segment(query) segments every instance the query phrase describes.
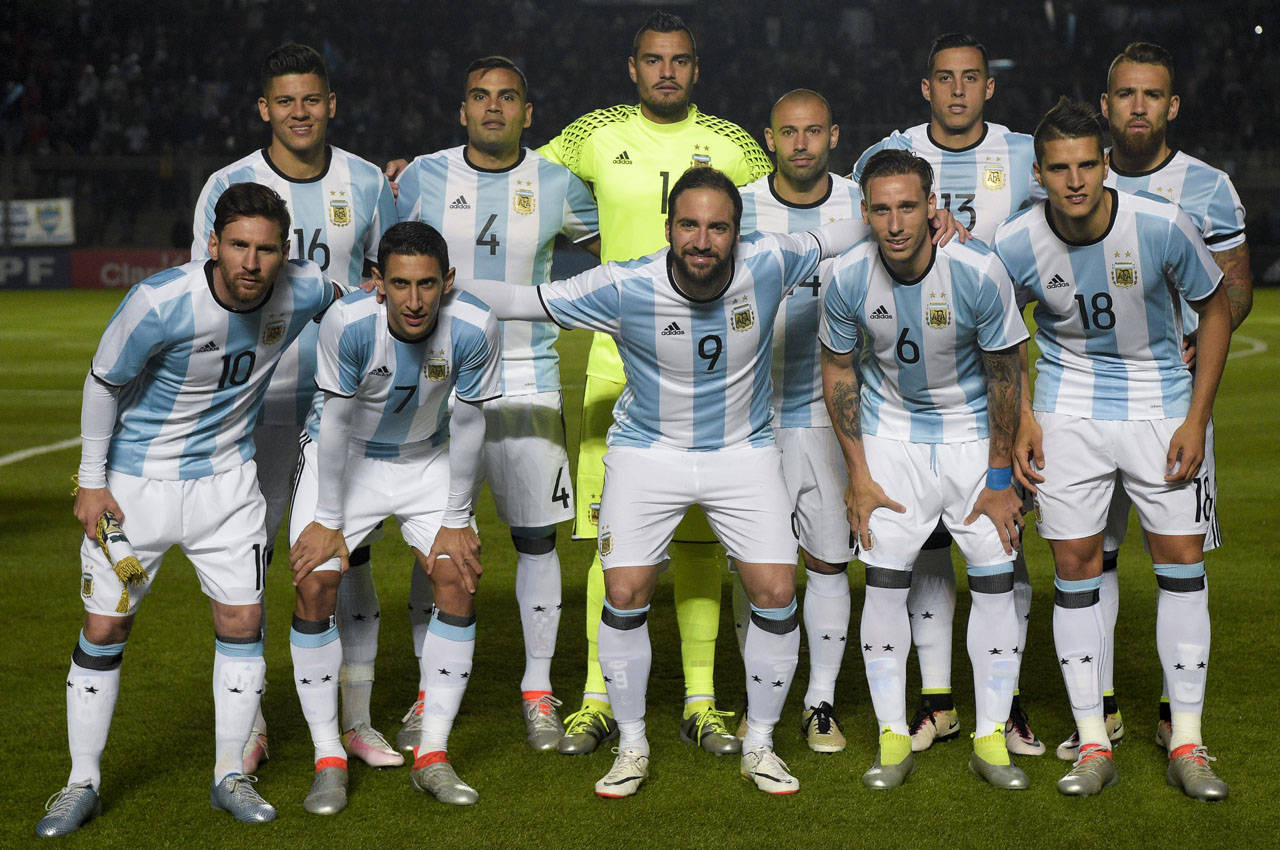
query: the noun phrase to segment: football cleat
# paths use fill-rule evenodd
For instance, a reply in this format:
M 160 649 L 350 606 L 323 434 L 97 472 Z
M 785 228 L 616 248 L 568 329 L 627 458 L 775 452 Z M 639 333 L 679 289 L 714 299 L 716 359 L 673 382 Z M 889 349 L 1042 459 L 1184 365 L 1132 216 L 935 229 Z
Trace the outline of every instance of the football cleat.
M 210 803 L 213 808 L 229 812 L 240 822 L 259 823 L 273 821 L 276 816 L 276 810 L 259 795 L 253 785 L 257 781 L 256 777 L 239 774 L 232 774 L 213 786 L 210 793 Z
M 557 749 L 561 754 L 572 755 L 588 754 L 595 751 L 600 744 L 614 738 L 618 733 L 617 723 L 612 717 L 596 706 L 584 704 L 582 708 L 565 719 L 565 732 L 557 744 Z
M 1172 736 L 1171 720 L 1159 719 L 1157 725 L 1155 735 L 1155 742 L 1168 753 Z
M 761 747 L 742 754 L 740 766 L 741 777 L 754 783 L 758 789 L 770 794 L 779 795 L 793 794 L 799 792 L 799 781 L 789 773 L 789 768 L 770 747 Z
M 525 699 L 521 701 L 529 746 L 539 751 L 555 750 L 564 734 L 564 727 L 556 711 L 563 703 L 548 692 L 535 699 Z
M 402 726 L 396 737 L 396 749 L 409 754 L 419 745 L 420 741 L 422 725 L 423 701 L 419 699 L 413 703 L 410 709 L 402 719 Z
M 1117 713 L 1105 715 L 1105 721 L 1108 738 L 1112 745 L 1117 745 L 1122 741 L 1125 731 L 1123 720 L 1118 711 Z M 1078 731 L 1074 731 L 1070 737 L 1062 742 L 1056 749 L 1056 754 L 1059 759 L 1066 761 L 1074 761 L 1078 756 L 1080 742 Z M 1167 751 L 1167 739 L 1164 746 Z M 1159 734 L 1159 729 L 1157 729 L 1157 737 Z
M 613 748 L 616 755 L 615 761 L 607 774 L 595 783 L 595 793 L 600 797 L 618 799 L 634 795 L 648 775 L 649 757 L 633 749 L 623 749 Z
M 47 813 L 38 823 L 35 828 L 36 835 L 43 837 L 55 837 L 69 834 L 77 830 L 98 815 L 101 811 L 100 797 L 88 781 L 67 785 L 48 799 L 45 808 Z
M 971 771 L 992 786 L 1006 790 L 1024 790 L 1029 787 L 1029 780 L 1025 773 L 1010 761 L 1004 733 L 997 728 L 991 735 L 974 738 L 974 749 L 970 756 L 969 767 Z
M 895 733 L 886 728 L 880 735 L 877 754 L 870 769 L 863 774 L 862 783 L 869 788 L 877 790 L 884 790 L 896 788 L 902 785 L 914 770 L 914 759 L 912 747 L 912 739 L 908 736 Z
M 909 726 L 912 752 L 921 752 L 927 750 L 936 742 L 948 741 L 958 737 L 960 730 L 956 709 L 947 709 L 933 710 L 926 695 L 922 695 L 919 707 Z
M 1037 756 L 1046 753 L 1046 747 L 1030 729 L 1027 716 L 1019 701 L 1015 701 L 1011 708 L 1010 716 L 1006 722 L 1004 729 L 1004 735 L 1008 752 L 1020 755 Z
M 1071 796 L 1088 796 L 1095 795 L 1119 780 L 1111 749 L 1097 744 L 1090 744 L 1079 748 L 1080 753 L 1071 770 L 1056 782 L 1060 793 Z
M 846 745 L 841 726 L 830 703 L 822 701 L 815 707 L 810 707 L 801 714 L 801 730 L 810 749 L 819 753 L 833 753 L 842 751 Z
M 265 729 L 260 729 L 255 727 L 251 732 L 242 754 L 242 769 L 245 774 L 254 774 L 262 763 L 269 760 L 269 755 L 267 735 Z
M 421 767 L 415 767 L 411 774 L 411 783 L 415 789 L 431 794 L 438 802 L 454 805 L 474 805 L 478 799 L 478 793 L 459 778 L 451 764 L 446 760 L 438 760 Z
M 1228 795 L 1228 785 L 1216 775 L 1208 762 L 1217 760 L 1208 754 L 1204 745 L 1188 744 L 1176 748 L 1170 755 L 1166 776 L 1168 784 L 1180 789 L 1184 794 L 1195 799 L 1206 801 L 1214 801 L 1226 799 Z
M 338 813 L 347 806 L 348 772 L 344 767 L 330 766 L 315 771 L 312 788 L 302 803 L 304 808 L 309 813 L 320 815 L 329 815 Z
M 719 755 L 741 753 L 742 741 L 727 729 L 724 719 L 733 717 L 733 712 L 717 710 L 713 707 L 707 707 L 696 712 L 682 721 L 680 731 L 681 741 L 696 743 L 706 752 Z
M 357 758 L 370 766 L 380 768 L 404 765 L 404 756 L 390 745 L 382 735 L 366 723 L 362 723 L 342 734 L 341 741 L 348 754 Z

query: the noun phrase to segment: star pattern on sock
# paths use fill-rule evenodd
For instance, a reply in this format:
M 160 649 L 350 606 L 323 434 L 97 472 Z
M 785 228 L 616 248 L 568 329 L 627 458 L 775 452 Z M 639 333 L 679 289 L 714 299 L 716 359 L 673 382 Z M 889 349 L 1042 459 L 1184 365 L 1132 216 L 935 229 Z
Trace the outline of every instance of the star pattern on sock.
M 304 685 L 308 685 L 312 684 L 312 680 L 308 678 L 301 678 L 300 683 Z
M 922 619 L 934 619 L 934 614 L 929 611 L 925 611 L 921 613 Z
M 771 682 L 771 685 L 776 688 L 781 688 L 784 683 L 782 680 L 776 680 Z
M 1092 656 L 1086 655 L 1080 659 L 1080 664 L 1087 664 L 1092 663 Z
M 438 668 L 438 674 L 445 677 L 448 677 L 452 675 L 451 671 L 445 668 Z
M 894 651 L 894 646 L 891 644 L 884 644 L 881 651 L 890 652 Z
M 604 678 L 603 679 L 606 684 L 610 684 L 614 681 L 613 680 L 612 678 L 606 675 L 602 677 Z
M 1002 651 L 998 647 L 994 647 L 989 650 L 989 655 L 996 656 L 1002 655 Z
M 470 673 L 469 671 L 461 674 L 461 678 L 466 679 L 470 678 Z
M 1067 666 L 1069 663 L 1069 659 L 1065 658 L 1060 658 L 1060 665 L 1063 666 Z
M 1197 664 L 1197 669 L 1204 669 L 1207 667 L 1207 663 L 1203 661 L 1202 661 Z
M 870 652 L 872 649 L 872 645 L 868 644 L 864 644 L 863 643 L 862 648 L 864 652 Z
M 360 613 L 356 613 L 352 615 L 352 620 L 359 622 L 363 621 L 367 619 L 365 614 Z
M 1185 669 L 1185 665 L 1181 663 L 1177 663 L 1173 666 L 1175 670 L 1183 670 Z
M 832 637 L 828 634 L 824 634 L 821 636 L 821 640 L 826 641 L 830 641 Z
M 243 689 L 236 687 L 232 687 L 227 690 L 232 693 L 239 694 L 243 694 Z
M 74 685 L 72 681 L 68 680 L 67 682 L 66 680 L 66 686 L 70 688 L 74 688 Z
M 85 688 L 85 692 L 90 694 L 94 694 L 98 693 L 98 689 L 91 685 L 90 685 Z
M 762 683 L 762 679 L 757 675 L 752 675 L 752 681 L 756 683 Z
M 327 682 L 332 681 L 333 677 L 331 674 L 327 674 L 322 677 L 321 682 Z

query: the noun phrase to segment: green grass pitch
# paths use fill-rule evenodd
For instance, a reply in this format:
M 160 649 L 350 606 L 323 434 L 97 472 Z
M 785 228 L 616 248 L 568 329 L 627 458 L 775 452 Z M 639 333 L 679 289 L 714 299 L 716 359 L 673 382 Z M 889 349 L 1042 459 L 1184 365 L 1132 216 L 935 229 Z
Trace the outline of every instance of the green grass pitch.
M 333 818 L 310 817 L 300 807 L 311 780 L 311 747 L 290 681 L 287 627 L 293 603 L 287 571 L 278 565 L 268 578 L 268 713 L 272 758 L 259 771 L 261 793 L 279 809 L 278 821 L 264 826 L 239 825 L 207 804 L 213 746 L 210 677 L 213 650 L 209 609 L 183 556 L 168 556 L 127 648 L 122 687 L 103 767 L 103 816 L 62 844 L 87 847 L 258 847 L 403 846 L 413 842 L 449 846 L 870 846 L 1266 846 L 1280 827 L 1275 801 L 1280 779 L 1271 727 L 1280 654 L 1280 601 L 1271 573 L 1276 548 L 1274 483 L 1280 464 L 1280 406 L 1273 401 L 1280 345 L 1280 291 L 1259 291 L 1253 314 L 1235 340 L 1216 411 L 1220 516 L 1227 544 L 1208 558 L 1215 632 L 1204 734 L 1232 796 L 1224 804 L 1197 804 L 1165 785 L 1163 757 L 1151 738 L 1160 683 L 1154 648 L 1155 584 L 1135 529 L 1122 552 L 1117 690 L 1129 732 L 1116 754 L 1122 782 L 1096 799 L 1059 797 L 1053 784 L 1066 768 L 1051 752 L 1073 726 L 1051 647 L 1051 564 L 1044 542 L 1030 535 L 1027 550 L 1036 595 L 1022 678 L 1023 700 L 1049 754 L 1018 760 L 1033 782 L 1025 793 L 996 792 L 967 773 L 967 742 L 945 743 L 918 757 L 917 772 L 903 788 L 887 793 L 869 792 L 858 780 L 874 756 L 875 732 L 862 664 L 856 649 L 847 653 L 836 700 L 851 745 L 840 755 L 810 754 L 797 734 L 806 670 L 805 650 L 775 744 L 803 784 L 797 797 L 771 799 L 738 778 L 736 759 L 711 757 L 677 740 L 682 688 L 670 583 L 660 585 L 651 620 L 655 651 L 647 721 L 654 754 L 651 779 L 634 799 L 607 802 L 593 797 L 592 784 L 612 763 L 609 752 L 571 758 L 528 750 L 518 709 L 522 648 L 514 597 L 514 553 L 486 495 L 478 508 L 487 566 L 478 601 L 479 633 L 473 676 L 449 748 L 460 775 L 478 789 L 481 802 L 469 810 L 447 807 L 411 790 L 407 768 L 379 772 L 353 762 L 349 809 Z M 96 340 L 122 292 L 0 293 L 0 597 L 5 649 L 0 656 L 0 715 L 8 719 L 7 754 L 0 791 L 0 847 L 31 846 L 45 799 L 63 785 L 68 770 L 63 681 L 81 617 L 76 529 L 69 493 L 78 455 L 73 446 L 14 460 L 13 454 L 77 437 L 80 389 Z M 417 674 L 409 643 L 406 607 L 410 558 L 394 530 L 373 551 L 383 615 L 373 717 L 382 731 L 393 735 L 414 693 Z M 576 708 L 584 663 L 583 600 L 589 545 L 569 542 L 567 526 L 561 532 L 565 606 L 553 676 L 566 711 Z M 733 636 L 726 574 L 717 684 L 722 706 L 739 709 L 743 672 Z M 588 337 L 578 333 L 561 335 L 569 433 L 574 435 Z M 954 668 L 955 694 L 963 722 L 973 722 L 973 699 L 962 635 L 968 607 L 962 580 Z M 861 607 L 863 577 L 854 567 L 854 617 Z

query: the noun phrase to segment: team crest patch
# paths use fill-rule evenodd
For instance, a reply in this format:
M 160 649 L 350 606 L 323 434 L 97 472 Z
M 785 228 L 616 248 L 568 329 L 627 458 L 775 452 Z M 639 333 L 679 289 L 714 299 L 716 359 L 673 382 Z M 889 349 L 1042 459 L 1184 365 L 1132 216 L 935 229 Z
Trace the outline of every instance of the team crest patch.
M 440 382 L 446 380 L 449 374 L 449 365 L 445 358 L 438 356 L 429 356 L 424 365 L 424 373 L 427 379 L 433 382 Z
M 983 166 L 982 179 L 983 186 L 988 190 L 997 191 L 1004 189 L 1006 184 L 1006 175 L 1002 166 L 989 164 Z
M 338 227 L 344 227 L 352 224 L 352 214 L 350 204 L 345 197 L 346 191 L 331 191 L 329 201 L 328 216 L 331 223 Z
M 286 323 L 283 319 L 269 319 L 263 329 L 262 338 L 262 344 L 266 346 L 276 345 L 282 339 L 285 333 Z
M 94 589 L 94 584 L 92 575 L 88 572 L 82 574 L 82 578 L 81 593 L 82 597 L 87 599 L 92 597 Z M 85 566 L 86 571 L 91 570 L 90 565 Z
M 926 323 L 930 328 L 939 329 L 944 329 L 950 326 L 952 322 L 952 313 L 947 302 L 945 293 L 929 292 L 930 299 L 926 307 Z
M 754 313 L 746 296 L 742 296 L 741 303 L 731 303 L 731 318 L 730 327 L 737 332 L 745 332 L 751 329 L 755 323 Z
M 690 167 L 711 167 L 710 145 L 694 145 L 691 157 L 691 162 Z
M 534 213 L 536 206 L 536 202 L 534 193 L 531 187 L 532 185 L 530 181 L 517 181 L 517 187 L 515 190 L 513 198 L 513 209 L 517 214 L 528 215 Z
M 1126 289 L 1134 287 L 1137 283 L 1137 278 L 1134 265 L 1130 260 L 1120 260 L 1119 252 L 1116 252 L 1112 268 L 1112 283 L 1118 288 Z M 1125 252 L 1125 258 L 1131 257 L 1131 252 Z
M 613 540 L 610 532 L 606 532 L 599 537 L 599 551 L 602 556 L 607 556 L 612 552 L 613 546 Z

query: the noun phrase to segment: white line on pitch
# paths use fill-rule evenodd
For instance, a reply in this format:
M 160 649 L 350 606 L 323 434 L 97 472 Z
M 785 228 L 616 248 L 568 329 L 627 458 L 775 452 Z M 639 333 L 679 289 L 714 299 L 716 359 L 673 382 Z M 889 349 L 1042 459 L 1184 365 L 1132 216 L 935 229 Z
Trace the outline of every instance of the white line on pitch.
M 73 447 L 80 445 L 80 437 L 70 439 L 42 446 L 39 446 L 0 456 L 0 466 L 11 464 L 33 457 Z
M 1268 350 L 1268 346 L 1265 341 L 1236 333 L 1232 335 L 1232 340 L 1244 343 L 1247 347 L 1239 350 L 1231 351 L 1228 355 L 1228 359 L 1245 357 L 1266 352 Z

